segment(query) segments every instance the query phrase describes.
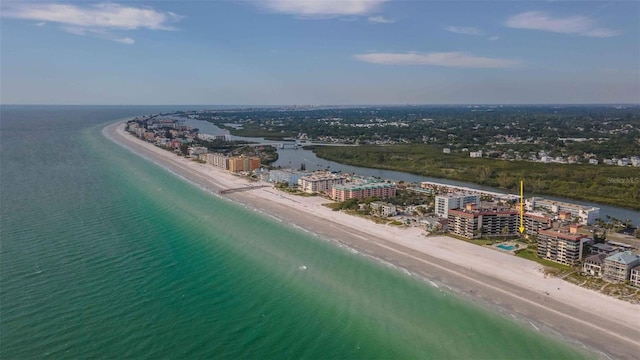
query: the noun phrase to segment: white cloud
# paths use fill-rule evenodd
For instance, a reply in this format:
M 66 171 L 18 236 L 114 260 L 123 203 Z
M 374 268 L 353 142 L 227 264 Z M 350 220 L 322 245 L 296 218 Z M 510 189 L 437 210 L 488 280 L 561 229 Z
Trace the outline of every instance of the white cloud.
M 145 7 L 137 7 L 125 6 L 113 3 L 101 3 L 89 5 L 79 5 L 47 3 L 16 3 L 3 8 L 2 17 L 57 23 L 61 24 L 63 29 L 68 32 L 81 35 L 90 34 L 101 34 L 101 37 L 131 45 L 135 41 L 128 37 L 120 37 L 109 33 L 113 31 L 127 31 L 139 29 L 160 30 L 175 30 L 170 24 L 180 21 L 183 17 L 171 12 L 161 12 Z
M 274 12 L 295 15 L 303 17 L 329 17 L 363 15 L 369 14 L 377 10 L 381 4 L 389 0 L 264 0 L 256 3 L 260 6 L 265 7 L 269 10 Z
M 384 18 L 386 17 L 380 16 L 372 16 L 368 18 L 368 21 L 374 23 L 380 23 L 385 24 L 394 23 L 395 21 L 395 20 Z
M 505 25 L 512 28 L 536 30 L 578 35 L 580 36 L 595 37 L 601 38 L 615 36 L 620 33 L 616 30 L 605 28 L 598 28 L 595 20 L 589 17 L 579 15 L 560 18 L 555 18 L 550 16 L 545 13 L 532 11 L 533 12 L 526 12 L 515 15 L 507 19 Z
M 134 44 L 135 42 L 135 40 L 131 38 L 127 37 L 123 37 L 125 38 L 112 39 L 115 41 L 120 42 L 124 44 Z
M 353 56 L 357 60 L 375 64 L 388 65 L 423 65 L 453 67 L 470 68 L 499 68 L 510 67 L 518 64 L 519 62 L 515 60 L 477 56 L 461 52 L 439 52 L 420 54 L 411 52 L 409 53 L 380 53 L 358 54 Z
M 447 26 L 447 27 L 443 28 L 447 31 L 454 33 L 467 35 L 478 36 L 484 36 L 484 32 L 479 29 L 472 27 Z
M 498 36 L 490 36 L 486 38 L 488 39 L 486 40 L 491 41 L 496 41 L 501 38 Z

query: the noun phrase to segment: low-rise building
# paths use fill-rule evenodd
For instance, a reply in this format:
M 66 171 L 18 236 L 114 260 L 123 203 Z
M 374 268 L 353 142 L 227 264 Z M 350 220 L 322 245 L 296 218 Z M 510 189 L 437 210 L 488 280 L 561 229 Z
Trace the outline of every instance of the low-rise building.
M 379 202 L 371 202 L 370 204 L 371 212 L 375 215 L 382 217 L 384 217 L 395 216 L 397 213 L 397 209 L 395 205 L 389 203 Z
M 630 269 L 630 276 L 629 280 L 631 285 L 636 287 L 640 287 L 640 265 L 639 265 Z
M 594 243 L 596 244 L 588 245 L 589 251 L 592 254 L 604 254 L 608 256 L 617 252 L 618 252 L 618 248 L 606 243 Z
M 188 147 L 188 155 L 192 157 L 198 157 L 198 155 L 208 153 L 208 151 L 207 147 L 191 146 L 193 147 Z
M 583 252 L 584 244 L 588 239 L 586 236 L 547 229 L 547 230 L 539 230 L 537 242 L 538 246 L 537 253 L 539 257 L 563 264 L 572 266 L 577 264 L 583 258 Z
M 599 216 L 599 208 L 595 207 L 584 206 L 576 204 L 562 202 L 533 197 L 525 200 L 525 204 L 527 211 L 534 211 L 538 209 L 543 209 L 553 214 L 561 215 L 569 220 L 572 218 L 578 219 L 581 224 L 589 224 L 594 223 Z
M 607 281 L 620 283 L 624 282 L 630 278 L 630 270 L 640 264 L 640 256 L 636 255 L 629 251 L 621 252 L 609 256 L 604 260 L 603 271 L 603 279 Z
M 603 269 L 602 270 L 604 259 L 608 256 L 604 254 L 597 254 L 586 257 L 583 266 L 583 272 L 586 274 L 591 276 L 602 277 L 602 273 Z
M 298 179 L 303 176 L 307 176 L 311 173 L 308 172 L 304 172 L 291 169 L 282 169 L 280 170 L 271 170 L 269 173 L 269 182 L 276 183 L 287 183 L 290 187 L 294 187 L 298 185 Z

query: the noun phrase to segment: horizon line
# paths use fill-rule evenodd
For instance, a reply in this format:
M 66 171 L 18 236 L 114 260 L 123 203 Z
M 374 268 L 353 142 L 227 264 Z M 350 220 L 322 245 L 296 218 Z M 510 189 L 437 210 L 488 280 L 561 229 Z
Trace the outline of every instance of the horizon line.
M 640 102 L 636 103 L 620 102 L 614 102 L 600 103 L 596 102 L 590 103 L 518 103 L 464 103 L 384 103 L 378 104 L 372 103 L 368 104 L 364 103 L 360 104 L 212 104 L 118 104 L 62 104 L 40 103 L 0 103 L 0 106 L 182 106 L 180 107 L 189 106 L 220 106 L 253 107 L 366 107 L 377 106 L 388 107 L 405 106 L 409 107 L 420 106 L 519 106 L 545 106 L 549 105 L 558 106 L 594 106 L 598 105 L 605 106 L 618 106 L 622 105 L 627 106 L 640 106 Z

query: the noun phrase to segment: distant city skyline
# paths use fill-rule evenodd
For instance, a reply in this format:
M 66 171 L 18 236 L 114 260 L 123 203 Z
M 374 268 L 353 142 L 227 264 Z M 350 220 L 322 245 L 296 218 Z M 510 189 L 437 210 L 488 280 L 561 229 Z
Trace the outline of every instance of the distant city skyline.
M 322 1 L 268 0 L 264 1 L 176 1 L 92 2 L 4 1 L 1 5 L 0 100 L 2 104 L 95 104 L 100 105 L 159 104 L 188 105 L 193 104 L 276 105 L 511 104 L 579 104 L 602 103 L 636 104 L 640 102 L 640 2 L 445 1 L 396 1 L 378 0 Z

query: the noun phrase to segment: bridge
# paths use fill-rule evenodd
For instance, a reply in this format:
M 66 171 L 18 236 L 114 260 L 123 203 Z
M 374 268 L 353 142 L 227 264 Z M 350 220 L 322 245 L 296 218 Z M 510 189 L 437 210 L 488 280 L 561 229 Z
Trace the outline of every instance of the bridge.
M 254 190 L 255 189 L 267 187 L 271 187 L 271 185 L 256 185 L 252 186 L 248 186 L 246 187 L 235 188 L 220 190 L 218 193 L 222 195 L 227 194 L 238 192 Z

